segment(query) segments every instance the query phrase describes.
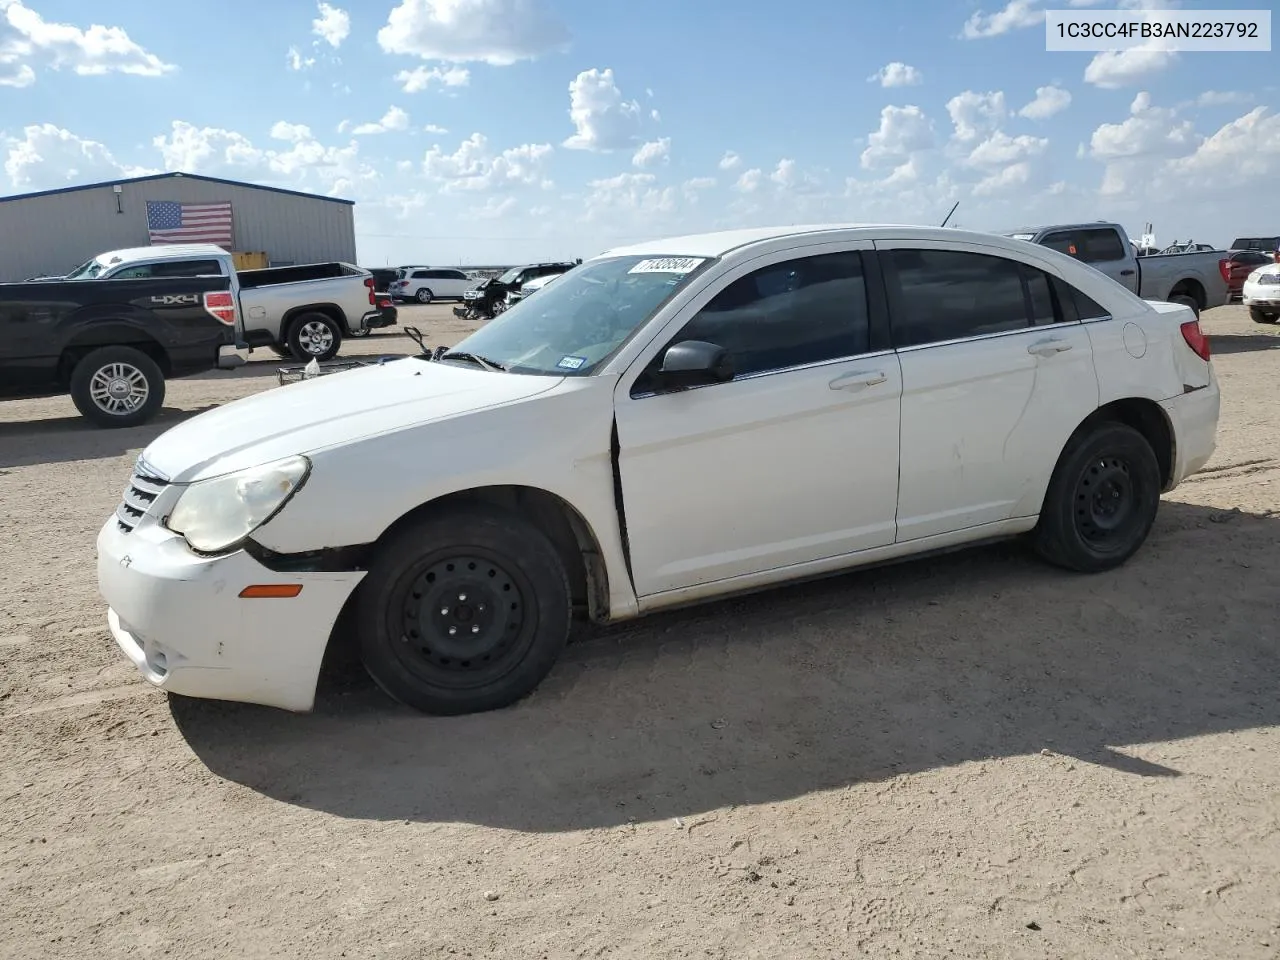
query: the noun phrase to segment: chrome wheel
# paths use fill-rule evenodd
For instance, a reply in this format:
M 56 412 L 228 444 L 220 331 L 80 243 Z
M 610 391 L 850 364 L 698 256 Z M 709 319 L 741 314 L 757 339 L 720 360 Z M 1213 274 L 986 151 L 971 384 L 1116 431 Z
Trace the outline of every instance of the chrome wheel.
M 98 409 L 113 416 L 124 416 L 135 412 L 145 404 L 151 393 L 150 386 L 144 373 L 132 364 L 121 362 L 114 362 L 105 365 L 94 372 L 90 380 L 89 391 L 91 400 Z
M 316 356 L 323 355 L 334 346 L 334 334 L 327 324 L 317 320 L 305 322 L 300 328 L 298 336 L 298 342 L 307 353 Z

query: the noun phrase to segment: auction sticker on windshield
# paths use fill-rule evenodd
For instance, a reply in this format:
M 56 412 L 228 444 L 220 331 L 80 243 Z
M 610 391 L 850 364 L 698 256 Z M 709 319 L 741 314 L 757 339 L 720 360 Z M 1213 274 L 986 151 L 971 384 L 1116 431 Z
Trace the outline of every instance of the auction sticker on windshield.
M 558 362 L 557 366 L 561 368 L 573 370 L 581 368 L 586 361 L 586 357 L 574 356 L 565 356 Z
M 628 271 L 629 274 L 659 273 L 684 274 L 691 272 L 704 262 L 705 258 L 680 257 L 682 258 L 662 258 L 641 260 Z

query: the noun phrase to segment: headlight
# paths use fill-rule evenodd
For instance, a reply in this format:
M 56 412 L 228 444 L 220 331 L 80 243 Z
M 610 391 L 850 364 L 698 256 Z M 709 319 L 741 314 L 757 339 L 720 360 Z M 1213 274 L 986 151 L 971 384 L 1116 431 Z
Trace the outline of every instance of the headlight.
M 240 542 L 279 511 L 308 475 L 311 465 L 307 457 L 295 456 L 272 463 L 216 478 L 193 483 L 183 492 L 166 521 L 168 528 L 183 535 L 192 548 L 203 553 L 218 553 Z

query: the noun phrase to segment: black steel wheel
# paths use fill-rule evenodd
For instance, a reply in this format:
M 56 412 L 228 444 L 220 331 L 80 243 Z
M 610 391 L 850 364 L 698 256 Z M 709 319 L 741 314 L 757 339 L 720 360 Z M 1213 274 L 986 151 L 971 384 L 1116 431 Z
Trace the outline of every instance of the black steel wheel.
M 1280 317 L 1280 313 L 1273 312 L 1269 312 L 1258 307 L 1249 307 L 1250 318 L 1256 323 L 1263 324 L 1276 324 Z
M 381 548 L 360 590 L 358 617 L 362 658 L 369 674 L 392 697 L 421 711 L 437 714 L 463 714 L 505 707 L 529 694 L 549 672 L 567 640 L 570 624 L 570 594 L 564 566 L 554 546 L 538 529 L 515 515 L 489 509 L 465 508 L 416 522 Z
M 1053 474 L 1035 534 L 1036 547 L 1042 556 L 1058 565 L 1083 572 L 1097 572 L 1121 565 L 1137 551 L 1149 534 L 1158 510 L 1161 483 L 1159 466 L 1154 450 L 1142 434 L 1127 425 L 1109 422 L 1079 430 L 1068 443 Z

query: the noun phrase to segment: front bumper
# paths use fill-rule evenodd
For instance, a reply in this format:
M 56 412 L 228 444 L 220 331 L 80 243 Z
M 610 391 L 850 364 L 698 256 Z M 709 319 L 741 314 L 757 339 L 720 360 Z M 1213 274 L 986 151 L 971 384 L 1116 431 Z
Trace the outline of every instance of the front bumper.
M 108 604 L 107 619 L 113 638 L 146 680 L 162 690 L 187 696 L 255 703 L 299 712 L 312 709 L 322 660 L 337 616 L 363 576 L 362 572 L 280 574 L 267 569 L 243 551 L 213 558 L 193 554 L 184 541 L 148 516 L 130 533 L 123 532 L 113 515 L 101 529 L 97 541 L 99 591 Z M 299 596 L 289 599 L 241 599 L 239 593 L 250 584 L 302 584 Z
M 1280 285 L 1269 284 L 1245 283 L 1242 288 L 1242 300 L 1245 306 L 1250 306 L 1268 309 L 1280 309 Z
M 1216 448 L 1216 437 L 1219 419 L 1221 396 L 1216 376 L 1211 372 L 1209 386 L 1187 392 L 1161 402 L 1172 428 L 1174 439 L 1174 459 L 1171 479 L 1165 490 L 1171 489 L 1183 480 L 1200 470 L 1211 458 Z

